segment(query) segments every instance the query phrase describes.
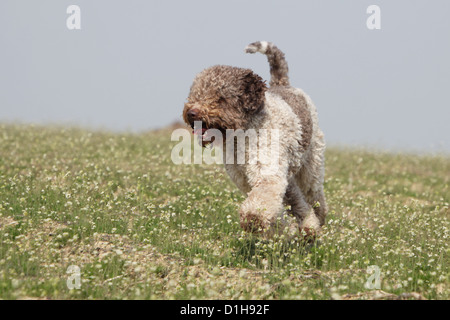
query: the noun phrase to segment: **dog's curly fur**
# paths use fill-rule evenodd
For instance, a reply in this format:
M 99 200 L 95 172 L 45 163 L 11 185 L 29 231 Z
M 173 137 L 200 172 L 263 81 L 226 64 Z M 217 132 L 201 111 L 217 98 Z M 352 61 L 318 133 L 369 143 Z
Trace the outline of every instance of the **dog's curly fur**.
M 281 227 L 287 227 L 291 233 L 299 230 L 305 232 L 308 236 L 317 234 L 325 220 L 327 209 L 323 188 L 324 174 L 324 154 L 325 146 L 323 132 L 319 129 L 316 109 L 310 98 L 300 89 L 289 86 L 288 67 L 282 52 L 272 43 L 262 41 L 253 43 L 246 47 L 246 53 L 260 52 L 268 57 L 271 70 L 271 79 L 269 89 L 260 76 L 256 75 L 252 70 L 220 65 L 207 68 L 195 77 L 183 113 L 184 121 L 194 128 L 194 121 L 202 121 L 202 125 L 207 129 L 217 129 L 224 133 L 229 129 L 256 129 L 277 129 L 281 132 L 279 146 L 279 164 L 276 171 L 269 174 L 263 172 L 265 162 L 237 164 L 225 164 L 226 171 L 234 182 L 247 196 L 240 209 L 240 224 L 245 230 L 270 235 Z M 296 221 L 289 221 L 284 214 L 285 205 L 291 206 L 287 212 L 294 216 Z M 248 145 L 244 152 L 248 154 Z

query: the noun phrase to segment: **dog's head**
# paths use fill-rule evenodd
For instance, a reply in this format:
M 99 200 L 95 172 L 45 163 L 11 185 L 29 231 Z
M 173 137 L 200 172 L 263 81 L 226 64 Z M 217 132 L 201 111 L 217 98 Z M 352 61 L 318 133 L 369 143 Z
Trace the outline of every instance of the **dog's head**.
M 266 85 L 262 78 L 255 74 L 251 70 L 228 66 L 213 66 L 199 73 L 194 80 L 186 103 L 184 107 L 183 116 L 184 121 L 192 127 L 195 133 L 204 138 L 205 132 L 209 129 L 217 129 L 221 131 L 224 137 L 227 129 L 246 129 L 246 125 L 250 117 L 259 111 L 262 107 L 264 103 L 264 94 L 267 89 Z M 202 138 L 203 146 L 209 143 Z M 194 125 L 202 122 L 200 127 Z

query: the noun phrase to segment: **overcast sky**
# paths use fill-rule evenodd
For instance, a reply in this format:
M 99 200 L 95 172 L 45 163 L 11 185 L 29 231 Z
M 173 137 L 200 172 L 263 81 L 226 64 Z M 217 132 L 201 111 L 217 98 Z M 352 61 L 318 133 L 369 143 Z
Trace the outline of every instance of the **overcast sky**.
M 329 144 L 372 146 L 391 149 L 450 152 L 450 0 L 425 0 L 367 1 L 363 0 L 217 1 L 57 0 L 0 0 L 0 122 L 60 123 L 106 129 L 140 131 L 164 126 L 181 119 L 181 112 L 194 76 L 204 68 L 217 64 L 250 68 L 269 81 L 269 68 L 265 56 L 245 54 L 243 49 L 248 43 L 260 40 L 272 41 L 285 52 L 290 68 L 291 84 L 304 89 L 317 105 L 320 122 Z M 67 7 L 76 3 L 81 9 L 81 30 L 69 30 L 66 25 Z M 368 30 L 366 7 L 376 3 L 381 9 L 381 30 Z

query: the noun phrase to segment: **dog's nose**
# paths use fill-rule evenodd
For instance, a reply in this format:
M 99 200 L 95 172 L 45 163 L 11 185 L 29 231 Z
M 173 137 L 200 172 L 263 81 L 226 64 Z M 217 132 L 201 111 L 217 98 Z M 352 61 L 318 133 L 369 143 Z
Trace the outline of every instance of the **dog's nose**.
M 192 121 L 198 120 L 199 110 L 197 109 L 192 109 L 187 112 L 187 115 L 189 122 L 194 122 Z

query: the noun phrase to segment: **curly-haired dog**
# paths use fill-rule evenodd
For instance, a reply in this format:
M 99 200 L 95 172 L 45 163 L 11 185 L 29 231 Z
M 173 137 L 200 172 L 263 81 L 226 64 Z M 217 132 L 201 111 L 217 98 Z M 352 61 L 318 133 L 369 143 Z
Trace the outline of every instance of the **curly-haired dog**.
M 248 69 L 219 65 L 208 68 L 197 75 L 193 82 L 183 113 L 183 117 L 186 123 L 192 126 L 194 133 L 199 134 L 203 146 L 209 143 L 206 138 L 208 129 L 219 129 L 224 135 L 229 129 L 256 130 L 259 139 L 262 129 L 279 131 L 278 157 L 276 169 L 267 172 L 264 161 L 239 163 L 230 163 L 224 160 L 226 170 L 232 180 L 247 197 L 240 207 L 240 224 L 247 231 L 269 235 L 286 227 L 290 230 L 304 231 L 308 235 L 315 235 L 324 223 L 327 209 L 323 188 L 324 176 L 324 154 L 325 146 L 323 134 L 319 127 L 316 109 L 310 98 L 300 89 L 291 87 L 289 83 L 287 63 L 282 52 L 272 43 L 263 41 L 250 44 L 246 48 L 247 53 L 259 52 L 267 56 L 270 66 L 271 79 L 269 89 L 262 78 Z M 245 143 L 244 149 L 232 148 L 234 153 L 244 152 L 246 161 L 249 157 L 249 143 Z M 284 213 L 285 204 L 291 207 L 286 211 L 297 219 L 289 222 Z M 202 129 L 194 128 L 195 121 L 201 121 Z M 267 148 L 267 144 L 263 144 L 258 141 L 258 148 Z M 226 150 L 229 146 L 228 141 L 222 147 Z

